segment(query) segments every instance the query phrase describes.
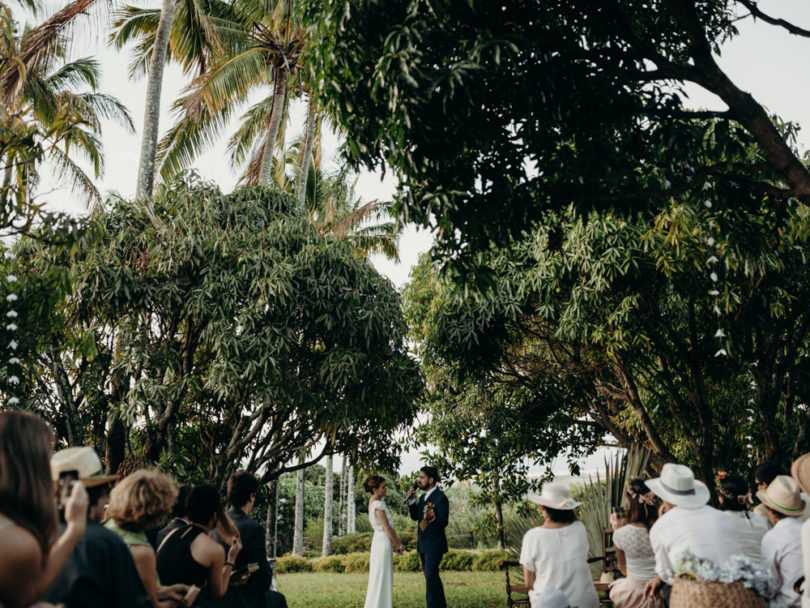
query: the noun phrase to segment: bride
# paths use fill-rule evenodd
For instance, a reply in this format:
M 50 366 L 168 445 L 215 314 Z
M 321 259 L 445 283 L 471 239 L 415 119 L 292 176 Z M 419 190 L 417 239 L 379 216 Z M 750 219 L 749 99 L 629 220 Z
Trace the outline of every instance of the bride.
M 367 478 L 363 485 L 364 489 L 370 494 L 369 507 L 369 519 L 374 531 L 370 552 L 369 583 L 364 608 L 392 608 L 393 568 L 392 546 L 400 555 L 404 548 L 392 527 L 393 521 L 388 509 L 383 500 L 387 492 L 385 479 L 377 475 L 372 475 Z

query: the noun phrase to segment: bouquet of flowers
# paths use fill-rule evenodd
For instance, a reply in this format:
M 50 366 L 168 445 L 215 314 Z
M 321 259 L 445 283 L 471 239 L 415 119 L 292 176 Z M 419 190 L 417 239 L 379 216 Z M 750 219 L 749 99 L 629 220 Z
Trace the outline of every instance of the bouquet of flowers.
M 435 512 L 435 505 L 429 501 L 425 503 L 423 512 L 425 519 L 430 519 Z
M 770 570 L 756 567 L 748 557 L 736 554 L 725 564 L 720 566 L 706 560 L 702 560 L 688 552 L 682 556 L 675 574 L 670 604 L 671 608 L 687 607 L 694 608 L 706 607 L 753 608 L 767 607 L 773 586 Z

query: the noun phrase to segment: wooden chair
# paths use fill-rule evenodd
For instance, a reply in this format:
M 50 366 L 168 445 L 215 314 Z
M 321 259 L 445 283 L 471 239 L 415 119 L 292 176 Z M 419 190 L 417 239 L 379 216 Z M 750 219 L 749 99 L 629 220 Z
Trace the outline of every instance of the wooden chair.
M 603 577 L 607 573 L 612 574 L 614 578 L 617 574 L 621 576 L 617 563 L 616 549 L 612 542 L 613 529 L 609 528 L 602 528 L 602 554 L 588 559 L 588 564 L 593 563 L 602 562 L 602 573 Z M 613 604 L 609 597 L 609 582 L 600 582 L 594 582 L 599 598 L 600 606 L 612 607 Z
M 528 595 L 528 587 L 523 584 L 512 584 L 510 577 L 510 568 L 522 568 L 519 562 L 513 561 L 507 561 L 500 564 L 505 573 L 507 601 L 507 608 L 513 608 L 516 606 L 530 606 Z M 519 594 L 525 597 L 513 598 L 511 594 Z

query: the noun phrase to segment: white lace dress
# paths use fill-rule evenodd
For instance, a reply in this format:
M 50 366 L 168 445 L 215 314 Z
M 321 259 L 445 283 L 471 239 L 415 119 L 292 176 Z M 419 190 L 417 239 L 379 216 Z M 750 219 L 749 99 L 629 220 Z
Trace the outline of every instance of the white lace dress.
M 650 543 L 648 530 L 644 527 L 633 525 L 624 525 L 616 530 L 613 535 L 613 542 L 616 548 L 622 550 L 625 554 L 627 577 L 618 580 L 611 585 L 609 595 L 614 604 L 615 608 L 663 608 L 663 603 L 659 600 L 646 600 L 643 596 L 644 587 L 647 581 L 655 577 L 655 555 Z
M 393 525 L 392 517 L 383 501 L 372 501 L 369 507 L 369 518 L 374 532 L 370 552 L 369 583 L 364 608 L 392 608 L 393 570 L 393 555 L 392 544 L 382 525 L 377 518 L 375 511 L 380 510 L 384 512 L 388 520 L 389 525 Z

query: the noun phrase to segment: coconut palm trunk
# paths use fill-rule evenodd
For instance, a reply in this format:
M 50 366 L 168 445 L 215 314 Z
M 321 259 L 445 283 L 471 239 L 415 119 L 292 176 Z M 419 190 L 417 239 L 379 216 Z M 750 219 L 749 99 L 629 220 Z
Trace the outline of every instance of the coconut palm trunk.
M 354 471 L 354 467 L 350 465 L 348 469 L 347 490 L 346 494 L 347 512 L 347 525 L 346 523 L 347 534 L 356 534 L 356 510 L 354 489 L 355 485 Z
M 136 194 L 136 199 L 143 200 L 152 197 L 153 189 L 158 138 L 162 82 L 170 34 L 175 12 L 175 0 L 162 0 L 160 20 L 155 35 L 155 40 L 149 70 L 144 126 Z
M 308 98 L 307 111 L 307 118 L 301 149 L 299 160 L 299 172 L 297 188 L 297 199 L 301 208 L 304 209 L 306 197 L 306 188 L 313 147 L 315 136 L 315 127 L 317 114 L 314 100 L 311 93 Z
M 286 66 L 280 65 L 276 71 L 276 77 L 274 85 L 274 95 L 272 108 L 262 155 L 262 164 L 259 176 L 259 184 L 264 185 L 269 184 L 272 176 L 273 160 L 273 153 L 284 110 L 285 100 L 289 75 L 289 71 Z
M 275 479 L 267 484 L 268 492 L 269 496 L 266 519 L 266 529 L 265 544 L 266 554 L 270 561 L 272 578 L 275 579 L 275 561 L 277 549 L 277 524 L 278 502 L 278 490 L 279 484 L 278 479 Z
M 347 466 L 346 457 L 342 456 L 342 461 L 340 479 L 340 492 L 338 518 L 338 537 L 342 537 L 345 533 L 346 529 L 345 525 L 346 503 L 346 490 Z
M 325 462 L 325 467 L 326 471 L 325 476 L 324 507 L 324 523 L 322 549 L 322 556 L 328 556 L 332 554 L 333 493 L 333 460 L 332 455 L 327 455 Z
M 296 482 L 296 490 L 295 513 L 294 526 L 293 547 L 292 554 L 295 556 L 303 556 L 303 542 L 304 520 L 304 488 L 305 482 L 304 469 L 302 468 L 297 471 Z M 303 463 L 303 456 L 299 461 Z

